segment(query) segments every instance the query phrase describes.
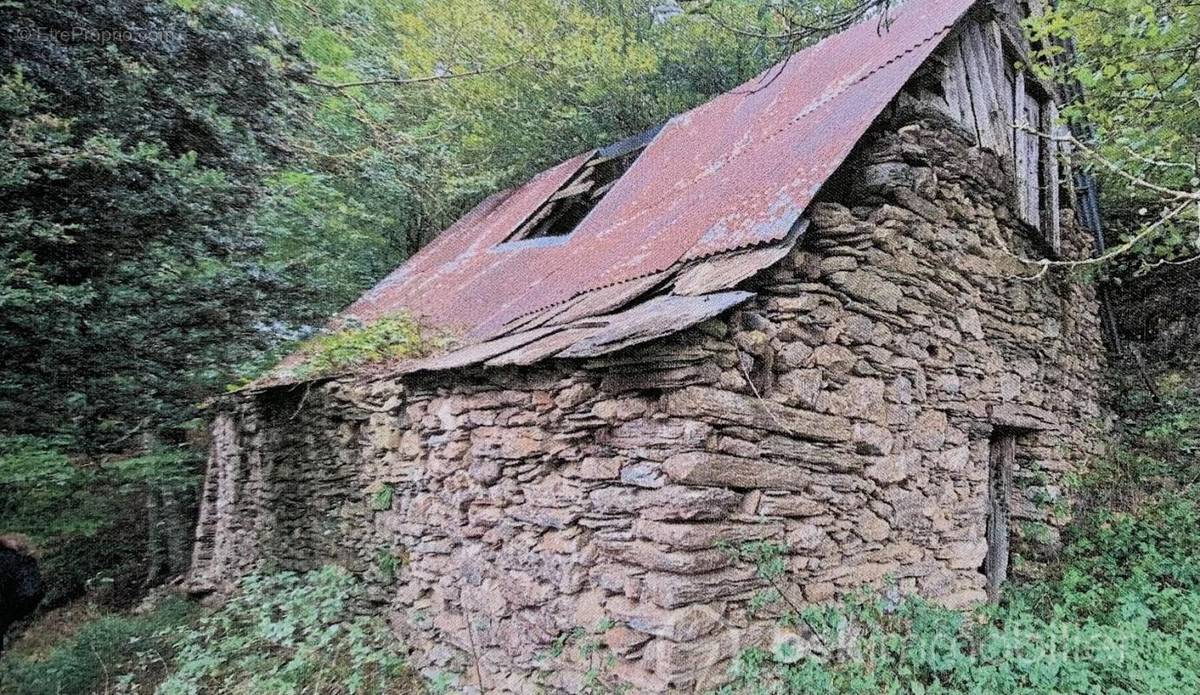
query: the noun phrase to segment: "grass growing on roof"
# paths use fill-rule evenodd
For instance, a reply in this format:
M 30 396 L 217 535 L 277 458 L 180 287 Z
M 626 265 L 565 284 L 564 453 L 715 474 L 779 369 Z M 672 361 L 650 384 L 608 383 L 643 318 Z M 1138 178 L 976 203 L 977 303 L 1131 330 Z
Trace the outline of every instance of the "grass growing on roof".
M 378 320 L 366 326 L 350 328 L 317 336 L 305 342 L 300 349 L 305 358 L 304 364 L 297 370 L 300 376 L 309 377 L 338 372 L 395 359 L 422 357 L 445 344 L 445 339 L 428 335 L 419 322 L 409 314 L 400 314 Z

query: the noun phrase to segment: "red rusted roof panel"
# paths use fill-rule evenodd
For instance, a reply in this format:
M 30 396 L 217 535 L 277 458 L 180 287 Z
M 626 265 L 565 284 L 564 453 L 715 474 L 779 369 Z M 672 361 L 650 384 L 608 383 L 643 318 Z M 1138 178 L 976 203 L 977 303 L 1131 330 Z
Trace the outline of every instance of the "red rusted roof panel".
M 822 185 L 842 163 L 867 129 L 975 0 L 910 0 L 892 10 L 887 28 L 871 19 L 794 55 L 740 87 L 671 120 L 569 237 L 502 243 L 589 159 L 588 152 L 553 168 L 513 191 L 488 198 L 344 312 L 366 320 L 405 310 L 458 332 L 470 343 L 497 335 L 514 319 L 595 290 L 659 272 L 683 261 L 784 239 Z

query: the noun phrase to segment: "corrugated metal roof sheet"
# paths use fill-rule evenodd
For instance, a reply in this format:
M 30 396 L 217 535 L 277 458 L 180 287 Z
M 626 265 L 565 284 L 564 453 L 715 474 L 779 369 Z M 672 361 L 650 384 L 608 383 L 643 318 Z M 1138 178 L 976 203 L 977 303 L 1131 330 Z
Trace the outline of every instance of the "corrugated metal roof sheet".
M 404 310 L 463 335 L 468 344 L 503 334 L 513 320 L 590 292 L 660 272 L 680 263 L 732 250 L 778 241 L 787 235 L 824 182 L 837 169 L 876 118 L 972 4 L 974 0 L 910 0 L 892 10 L 887 28 L 871 19 L 796 54 L 738 88 L 669 121 L 612 189 L 569 236 L 502 244 L 550 196 L 579 171 L 593 153 L 585 153 L 548 170 L 520 188 L 490 197 L 343 312 L 367 321 Z

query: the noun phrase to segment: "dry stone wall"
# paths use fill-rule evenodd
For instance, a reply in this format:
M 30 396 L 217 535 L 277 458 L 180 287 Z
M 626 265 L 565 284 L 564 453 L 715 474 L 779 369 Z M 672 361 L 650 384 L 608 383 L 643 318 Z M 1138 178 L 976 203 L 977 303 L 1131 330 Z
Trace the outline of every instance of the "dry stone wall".
M 640 692 L 703 690 L 721 681 L 730 658 L 743 648 L 784 638 L 751 603 L 765 585 L 754 569 L 728 548 L 766 540 L 786 548 L 786 591 L 793 602 L 826 602 L 861 586 L 889 586 L 960 607 L 983 599 L 989 439 L 998 426 L 1020 430 L 1013 502 L 1018 549 L 1025 558 L 1053 549 L 1065 512 L 1063 476 L 1096 455 L 1102 427 L 1098 388 L 1102 354 L 1092 290 L 1054 275 L 1026 282 L 1010 253 L 1035 254 L 1028 232 L 1013 217 L 1001 165 L 948 123 L 911 119 L 903 127 L 876 130 L 809 213 L 813 225 L 800 249 L 752 282 L 760 297 L 731 315 L 665 340 L 601 360 L 354 382 L 335 381 L 238 397 L 218 417 L 192 583 L 219 588 L 246 572 L 265 567 L 308 568 L 333 560 L 367 576 L 375 600 L 425 671 L 456 674 L 465 689 L 481 678 L 486 692 L 580 691 L 590 678 L 618 679 Z M 1081 254 L 1087 243 L 1068 225 L 1064 238 Z

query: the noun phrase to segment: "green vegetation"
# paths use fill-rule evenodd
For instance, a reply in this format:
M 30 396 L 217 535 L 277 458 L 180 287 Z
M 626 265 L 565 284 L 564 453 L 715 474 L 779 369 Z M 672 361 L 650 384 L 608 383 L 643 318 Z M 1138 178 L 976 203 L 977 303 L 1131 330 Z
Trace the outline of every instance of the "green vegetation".
M 300 344 L 302 376 L 318 376 L 438 350 L 444 340 L 405 315 L 322 335 L 316 329 L 484 196 L 569 155 L 643 130 L 734 86 L 814 37 L 806 27 L 827 25 L 848 0 L 713 0 L 680 4 L 587 0 L 8 0 L 0 3 L 0 511 L 0 530 L 27 533 L 41 552 L 54 606 L 86 595 L 103 610 L 127 606 L 185 564 L 203 444 L 200 404 L 230 383 L 251 379 Z M 899 606 L 865 595 L 836 610 L 801 613 L 786 605 L 780 548 L 766 544 L 729 548 L 773 585 L 754 605 L 784 613 L 791 628 L 820 632 L 830 651 L 821 658 L 789 651 L 745 653 L 732 689 L 754 692 L 1187 692 L 1198 689 L 1197 482 L 1200 478 L 1200 408 L 1185 376 L 1159 384 L 1162 405 L 1129 402 L 1123 446 L 1081 477 L 1077 521 L 1062 555 L 1041 580 L 1014 587 L 1002 605 L 964 616 L 912 601 Z M 47 654 L 16 654 L 0 671 L 3 692 L 288 692 L 337 684 L 355 692 L 402 691 L 412 685 L 380 626 L 344 617 L 360 595 L 351 578 L 328 571 L 254 578 L 227 608 L 203 616 L 183 601 L 168 601 L 143 614 L 114 613 L 89 622 Z M 1028 28 L 1037 37 L 1071 38 L 1078 56 L 1038 70 L 1085 86 L 1089 99 L 1065 110 L 1067 118 L 1095 125 L 1109 242 L 1138 235 L 1149 221 L 1169 217 L 1111 272 L 1121 281 L 1162 261 L 1193 260 L 1200 123 L 1196 116 L 1200 6 L 1189 0 L 1064 0 Z M 1142 291 L 1144 318 L 1193 311 L 1177 289 L 1195 266 L 1161 266 L 1174 281 Z M 609 684 L 609 659 L 586 630 L 556 647 L 594 663 L 588 686 Z M 380 576 L 394 578 L 403 557 L 387 551 L 377 557 Z M 392 491 L 381 487 L 370 499 L 374 510 L 392 506 Z M 1195 351 L 1186 343 L 1167 358 L 1186 363 Z M 430 689 L 452 691 L 446 675 Z
M 163 450 L 134 457 L 99 460 L 67 456 L 57 442 L 19 436 L 0 438 L 0 528 L 28 536 L 34 546 L 40 550 L 42 570 L 49 585 L 47 604 L 54 605 L 78 595 L 87 587 L 115 604 L 127 604 L 164 574 L 180 570 L 185 558 L 171 558 L 162 530 L 152 534 L 148 526 L 161 520 L 153 512 L 173 504 L 185 509 L 195 497 L 199 480 L 194 453 Z M 191 533 L 182 520 L 166 518 L 167 525 L 177 521 L 176 539 L 182 551 Z
M 387 361 L 424 356 L 435 349 L 446 344 L 446 339 L 427 337 L 418 322 L 407 314 L 380 319 L 364 327 L 350 328 L 317 336 L 300 345 L 298 351 L 303 357 L 303 362 L 297 371 L 303 378 L 346 371 L 350 369 Z
M 384 621 L 353 616 L 353 608 L 364 599 L 361 584 L 345 570 L 332 566 L 304 574 L 286 572 L 245 578 L 236 594 L 219 609 L 206 613 L 183 599 L 168 598 L 146 613 L 106 615 L 85 624 L 75 635 L 44 655 L 19 653 L 0 668 L 0 691 L 20 695 L 99 692 L 180 695 L 215 692 L 242 692 L 253 695 L 311 692 L 332 695 L 343 693 L 422 693 L 421 683 L 409 669 Z
M 0 415 L 4 430 L 14 433 L 76 436 L 75 446 L 94 453 L 134 432 L 172 432 L 193 418 L 193 405 L 226 382 L 229 370 L 269 344 L 273 337 L 259 328 L 275 318 L 289 283 L 261 263 L 262 230 L 247 223 L 262 197 L 262 173 L 287 158 L 280 139 L 296 97 L 293 85 L 303 66 L 262 28 L 225 12 L 202 8 L 188 14 L 168 5 L 129 0 L 0 3 L 0 133 Z
M 1064 110 L 1064 117 L 1095 129 L 1094 142 L 1088 144 L 1101 158 L 1092 162 L 1101 179 L 1109 241 L 1136 239 L 1130 254 L 1118 262 L 1117 277 L 1142 274 L 1169 261 L 1177 262 L 1195 259 L 1200 251 L 1195 242 L 1199 220 L 1194 213 L 1195 197 L 1200 190 L 1200 120 L 1195 116 L 1199 103 L 1196 51 L 1200 43 L 1200 7 L 1189 0 L 1107 0 L 1101 4 L 1086 0 L 1063 0 L 1043 18 L 1028 23 L 1034 37 L 1055 39 L 1042 51 L 1042 73 L 1062 81 L 1075 81 L 1085 89 L 1087 97 Z M 1072 60 L 1061 60 L 1067 39 L 1078 52 Z M 1151 223 L 1166 221 L 1149 230 Z
M 354 607 L 364 599 L 360 583 L 346 570 L 332 566 L 306 574 L 286 572 L 243 579 L 238 593 L 216 612 L 205 616 L 176 642 L 176 667 L 157 692 L 167 695 L 181 695 L 206 692 L 242 691 L 252 695 L 301 692 L 340 693 L 393 693 L 416 692 L 412 674 L 406 668 L 397 644 L 382 618 L 354 617 Z
M 1200 400 L 1182 384 L 1169 408 L 1130 410 L 1125 442 L 1107 461 L 1084 476 L 1077 491 L 1086 504 L 1070 528 L 1064 549 L 1045 579 L 1012 585 L 1001 604 L 963 614 L 913 599 L 897 603 L 870 591 L 831 608 L 784 608 L 781 626 L 816 638 L 781 642 L 772 650 L 753 649 L 742 654 L 734 671 L 736 680 L 721 692 L 762 694 L 925 693 L 1174 693 L 1200 690 L 1200 517 L 1200 464 L 1194 447 L 1200 432 Z M 773 586 L 784 577 L 778 548 L 762 543 L 733 548 L 740 558 L 754 563 Z M 779 594 L 773 589 L 762 597 L 763 604 L 778 604 Z
M 142 614 L 110 614 L 89 620 L 45 654 L 29 653 L 19 647 L 0 664 L 0 692 L 13 695 L 60 695 L 67 693 L 149 693 L 165 675 L 174 651 L 173 636 L 180 627 L 195 619 L 198 611 L 195 605 L 183 599 L 176 598 L 163 601 L 152 610 Z

